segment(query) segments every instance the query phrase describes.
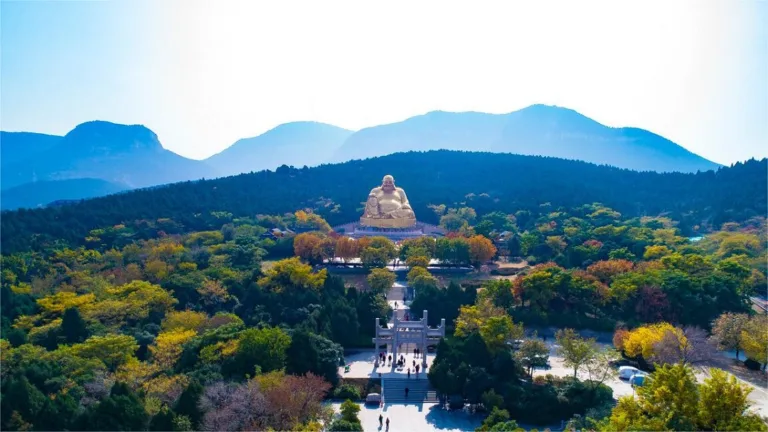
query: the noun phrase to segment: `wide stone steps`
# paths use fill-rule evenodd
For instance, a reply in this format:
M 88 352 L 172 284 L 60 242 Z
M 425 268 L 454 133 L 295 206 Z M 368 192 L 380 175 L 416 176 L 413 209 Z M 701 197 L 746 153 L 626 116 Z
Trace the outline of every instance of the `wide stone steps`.
M 437 402 L 437 396 L 426 377 L 418 379 L 413 378 L 409 379 L 405 378 L 384 378 L 382 385 L 383 387 L 382 392 L 385 403 L 400 403 L 407 402 L 411 403 L 428 402 Z M 409 390 L 408 397 L 405 396 L 405 390 L 406 386 Z

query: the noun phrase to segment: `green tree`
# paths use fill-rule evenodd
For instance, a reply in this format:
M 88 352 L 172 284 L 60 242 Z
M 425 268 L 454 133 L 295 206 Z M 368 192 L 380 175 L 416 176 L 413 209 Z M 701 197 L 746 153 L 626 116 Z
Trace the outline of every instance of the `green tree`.
M 375 294 L 382 294 L 387 293 L 395 282 L 396 276 L 393 272 L 383 268 L 373 268 L 367 278 L 368 285 Z
M 556 331 L 556 340 L 559 345 L 558 352 L 563 358 L 565 366 L 573 368 L 575 378 L 580 367 L 584 365 L 595 357 L 597 350 L 595 339 L 586 339 L 582 338 L 572 329 L 565 329 Z
M 512 291 L 513 287 L 511 281 L 502 279 L 503 280 L 493 280 L 488 282 L 483 285 L 483 290 L 480 294 L 481 298 L 489 298 L 494 306 L 500 307 L 507 310 L 513 306 L 515 301 L 514 295 Z
M 341 404 L 340 410 L 342 417 L 346 420 L 354 422 L 354 421 L 359 422 L 359 420 L 357 417 L 360 411 L 360 407 L 354 402 L 348 399 Z
M 61 331 L 65 341 L 69 344 L 78 343 L 82 342 L 88 338 L 89 334 L 86 323 L 80 314 L 79 309 L 75 308 L 69 308 L 64 313 L 62 318 Z
M 699 387 L 700 398 L 698 408 L 698 429 L 702 430 L 725 431 L 763 431 L 768 430 L 768 426 L 755 414 L 749 413 L 750 404 L 748 398 L 751 390 L 747 385 L 739 383 L 735 377 L 719 369 L 710 368 L 710 376 Z
M 338 382 L 338 367 L 343 358 L 343 347 L 324 337 L 302 330 L 297 330 L 292 334 L 290 346 L 287 351 L 287 364 L 286 369 L 287 373 L 295 375 L 303 375 L 309 372 L 322 377 L 328 382 L 335 386 Z
M 523 328 L 522 324 L 515 324 L 507 314 L 500 316 L 491 316 L 480 325 L 480 334 L 491 352 L 497 351 L 505 347 L 508 342 L 515 340 L 522 339 L 524 334 Z
M 424 248 L 418 247 L 412 247 L 408 249 L 406 259 L 406 263 L 408 267 L 412 268 L 416 267 L 420 267 L 427 268 L 430 262 L 430 257 L 428 252 Z
M 409 271 L 407 278 L 409 285 L 417 292 L 428 289 L 433 287 L 437 287 L 438 281 L 425 267 L 415 267 Z
M 741 334 L 750 317 L 746 314 L 738 314 L 727 312 L 719 316 L 712 326 L 712 335 L 722 349 L 729 350 L 735 350 L 736 354 L 736 359 L 738 360 L 741 347 Z
M 275 327 L 272 328 L 254 328 L 243 331 L 238 339 L 238 346 L 234 361 L 236 366 L 233 372 L 237 375 L 243 376 L 247 374 L 251 375 L 255 373 L 257 364 L 264 373 L 285 368 L 286 352 L 291 342 L 290 336 L 282 329 Z
M 153 416 L 149 424 L 149 431 L 171 431 L 174 429 L 174 425 L 173 421 L 175 416 L 172 411 L 167 408 L 167 406 L 163 406 L 160 410 L 160 412 Z
M 525 430 L 519 427 L 516 421 L 510 419 L 510 415 L 508 411 L 494 407 L 488 416 L 484 420 L 480 427 L 476 428 L 475 431 L 480 432 L 514 432 L 523 431 Z
M 32 385 L 25 376 L 3 379 L 3 386 L 2 384 L 3 396 L 0 405 L 2 408 L 2 420 L 4 423 L 11 420 L 15 412 L 17 422 L 29 422 L 36 423 L 40 412 L 41 412 L 46 401 L 45 395 Z
M 78 420 L 78 425 L 76 429 L 94 431 L 118 430 L 123 431 L 137 431 L 146 430 L 149 419 L 144 407 L 136 395 L 123 384 L 116 383 L 113 387 L 110 395 L 99 403 L 90 407 Z
M 360 258 L 364 266 L 368 268 L 377 267 L 384 267 L 397 256 L 396 248 L 393 242 L 386 237 L 376 236 L 368 239 L 362 247 L 360 253 Z
M 527 369 L 529 376 L 533 377 L 533 372 L 534 368 L 547 366 L 549 355 L 549 349 L 544 342 L 535 338 L 527 339 L 522 343 L 520 348 L 516 354 L 518 360 L 523 367 Z
M 359 431 L 363 430 L 358 415 L 360 408 L 357 404 L 350 400 L 346 400 L 340 407 L 341 417 L 331 424 L 330 431 Z
M 203 415 L 199 407 L 199 402 L 204 389 L 200 383 L 193 379 L 181 394 L 175 406 L 175 411 L 179 417 L 185 417 L 190 423 L 193 428 L 198 428 Z

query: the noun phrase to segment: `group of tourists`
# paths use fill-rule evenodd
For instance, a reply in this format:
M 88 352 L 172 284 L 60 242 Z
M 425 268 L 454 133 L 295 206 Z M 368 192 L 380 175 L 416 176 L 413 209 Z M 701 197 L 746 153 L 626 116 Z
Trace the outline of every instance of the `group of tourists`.
M 381 430 L 381 428 L 383 424 L 383 417 L 380 413 L 379 418 L 379 427 Z M 390 422 L 389 418 L 387 418 L 386 421 L 386 428 L 387 432 L 389 430 Z
M 413 351 L 415 358 L 420 358 L 422 354 L 420 348 L 414 348 Z
M 415 372 L 417 380 L 419 375 L 420 369 L 420 365 L 415 363 L 417 362 L 414 359 L 413 364 L 413 369 Z M 407 376 L 410 380 L 411 371 L 411 368 L 408 368 L 407 371 Z

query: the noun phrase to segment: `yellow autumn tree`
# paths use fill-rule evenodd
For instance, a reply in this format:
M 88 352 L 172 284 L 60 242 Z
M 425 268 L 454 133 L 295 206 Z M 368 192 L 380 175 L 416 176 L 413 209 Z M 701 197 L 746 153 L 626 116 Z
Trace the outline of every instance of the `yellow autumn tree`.
M 312 267 L 300 261 L 301 260 L 297 257 L 277 261 L 272 267 L 265 271 L 265 276 L 259 279 L 258 283 L 261 287 L 271 289 L 278 292 L 290 287 L 318 290 L 323 285 L 328 273 L 325 269 L 315 273 L 312 272 Z
M 183 330 L 191 330 L 198 332 L 205 326 L 208 320 L 208 316 L 205 313 L 189 310 L 183 311 L 173 311 L 168 313 L 162 323 L 162 328 L 164 331 Z
M 170 293 L 159 286 L 145 281 L 134 281 L 117 287 L 107 288 L 104 294 L 105 298 L 101 301 L 84 305 L 82 311 L 85 318 L 97 320 L 108 326 L 120 326 L 127 320 L 140 320 L 148 317 L 150 313 L 155 312 L 159 314 L 165 314 L 177 301 Z
M 741 333 L 741 346 L 747 357 L 763 365 L 764 371 L 768 362 L 768 316 L 764 315 L 757 315 L 750 318 L 745 325 Z
M 623 349 L 627 356 L 632 357 L 642 356 L 645 360 L 650 360 L 654 353 L 654 345 L 661 341 L 667 331 L 671 331 L 677 333 L 681 331 L 668 323 L 663 322 L 639 327 L 631 331 L 625 338 L 623 344 Z M 678 338 L 685 338 L 679 334 Z
M 502 309 L 493 305 L 490 301 L 484 300 L 479 300 L 478 304 L 470 306 L 461 306 L 459 310 L 459 315 L 456 320 L 456 324 L 455 335 L 459 337 L 465 337 L 476 331 L 480 331 L 484 324 L 486 324 L 489 318 L 496 316 L 505 316 L 506 312 Z
M 57 293 L 40 299 L 36 302 L 40 307 L 43 313 L 47 315 L 60 316 L 67 309 L 74 307 L 79 307 L 83 305 L 91 303 L 95 301 L 95 296 L 92 294 L 78 295 L 72 292 L 59 292 Z
M 200 294 L 202 303 L 206 306 L 214 306 L 228 301 L 231 297 L 227 290 L 218 280 L 206 279 L 200 287 L 198 287 L 196 291 Z
M 651 245 L 646 247 L 643 256 L 644 260 L 654 260 L 662 257 L 671 253 L 672 252 L 667 246 L 661 245 Z
M 74 355 L 84 358 L 93 358 L 101 360 L 106 366 L 112 370 L 134 358 L 134 354 L 138 348 L 138 344 L 132 336 L 124 335 L 92 336 L 83 343 L 72 345 L 71 350 Z
M 135 391 L 144 388 L 144 384 L 149 381 L 151 377 L 161 372 L 159 367 L 157 365 L 141 361 L 133 357 L 119 366 L 115 372 L 115 380 L 126 384 Z
M 157 337 L 154 344 L 149 347 L 154 363 L 158 365 L 161 369 L 166 370 L 171 369 L 182 354 L 184 344 L 196 336 L 196 332 L 192 330 L 175 329 L 175 330 L 161 332 Z

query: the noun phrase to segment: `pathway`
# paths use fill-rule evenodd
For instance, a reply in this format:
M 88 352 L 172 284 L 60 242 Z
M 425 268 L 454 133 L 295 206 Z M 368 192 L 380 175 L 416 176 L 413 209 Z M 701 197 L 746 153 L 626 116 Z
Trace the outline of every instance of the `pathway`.
M 393 315 L 396 315 L 400 320 L 404 319 L 405 315 L 409 310 L 410 300 L 403 302 L 403 299 L 408 288 L 407 282 L 395 281 L 392 287 L 387 294 L 387 301 L 393 310 Z M 390 317 L 390 327 L 391 325 L 392 317 Z
M 378 417 L 382 416 L 385 422 L 388 417 L 390 421 L 389 432 L 412 431 L 456 432 L 473 431 L 482 423 L 484 416 L 479 414 L 471 414 L 465 411 L 451 411 L 439 408 L 436 404 L 431 403 L 415 404 L 386 404 L 382 407 L 360 404 L 361 410 L 358 414 L 364 432 L 386 432 L 386 426 L 379 428 Z M 334 412 L 339 412 L 340 403 L 333 403 Z

